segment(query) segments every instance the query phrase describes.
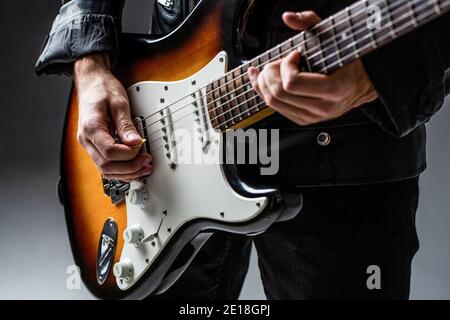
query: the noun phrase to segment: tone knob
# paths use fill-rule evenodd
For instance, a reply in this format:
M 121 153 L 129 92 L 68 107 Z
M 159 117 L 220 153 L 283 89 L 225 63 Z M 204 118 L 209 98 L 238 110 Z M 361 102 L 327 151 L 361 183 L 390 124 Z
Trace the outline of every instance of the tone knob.
M 130 193 L 130 203 L 137 206 L 141 207 L 145 207 L 148 203 L 149 199 L 149 195 L 147 189 L 143 187 L 141 188 L 132 190 Z
M 142 227 L 138 225 L 125 229 L 123 235 L 124 239 L 126 243 L 133 244 L 137 244 L 143 240 L 144 236 L 144 232 Z
M 125 261 L 116 263 L 114 266 L 113 271 L 115 277 L 119 279 L 124 279 L 128 278 L 132 276 L 134 271 L 133 269 L 133 265 L 130 261 L 126 260 Z

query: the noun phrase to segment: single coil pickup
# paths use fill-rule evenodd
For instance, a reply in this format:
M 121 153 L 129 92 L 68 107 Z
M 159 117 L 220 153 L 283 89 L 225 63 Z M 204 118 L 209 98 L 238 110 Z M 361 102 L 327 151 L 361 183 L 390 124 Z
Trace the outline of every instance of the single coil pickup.
M 146 128 L 146 122 L 144 117 L 140 116 L 133 118 L 133 122 L 139 134 L 144 140 L 145 141 L 141 149 L 141 153 L 146 153 L 150 154 L 151 150 L 150 149 L 150 145 L 148 140 L 148 136 Z

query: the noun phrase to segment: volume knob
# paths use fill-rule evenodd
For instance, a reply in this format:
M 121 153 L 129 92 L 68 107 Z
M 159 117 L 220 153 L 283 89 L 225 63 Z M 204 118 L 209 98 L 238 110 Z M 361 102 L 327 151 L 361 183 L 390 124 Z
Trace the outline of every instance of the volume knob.
M 123 235 L 124 239 L 126 243 L 133 244 L 137 244 L 143 240 L 144 236 L 144 232 L 142 227 L 138 225 L 125 229 Z
M 149 195 L 147 189 L 143 187 L 141 188 L 132 190 L 130 194 L 130 203 L 137 206 L 141 208 L 145 207 L 148 203 L 149 199 Z
M 133 265 L 130 261 L 126 260 L 125 261 L 116 263 L 114 266 L 113 271 L 115 277 L 119 279 L 124 279 L 129 278 L 133 275 L 134 269 L 133 270 Z

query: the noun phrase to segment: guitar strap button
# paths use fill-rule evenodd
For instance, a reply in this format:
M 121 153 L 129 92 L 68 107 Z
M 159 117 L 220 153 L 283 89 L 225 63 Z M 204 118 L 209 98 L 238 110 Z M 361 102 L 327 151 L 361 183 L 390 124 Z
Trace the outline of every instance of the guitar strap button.
M 317 143 L 321 146 L 328 146 L 331 142 L 332 140 L 330 134 L 326 132 L 323 132 L 319 134 L 317 138 Z

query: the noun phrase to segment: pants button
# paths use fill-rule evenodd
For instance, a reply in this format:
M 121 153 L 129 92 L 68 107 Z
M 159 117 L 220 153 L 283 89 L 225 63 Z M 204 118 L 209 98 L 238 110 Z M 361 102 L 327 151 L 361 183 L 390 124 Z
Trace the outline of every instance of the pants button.
M 331 142 L 331 137 L 327 132 L 323 132 L 319 134 L 317 138 L 317 143 L 321 146 L 328 146 Z

